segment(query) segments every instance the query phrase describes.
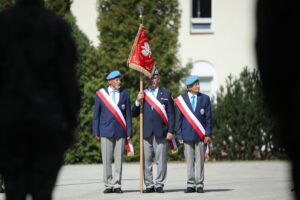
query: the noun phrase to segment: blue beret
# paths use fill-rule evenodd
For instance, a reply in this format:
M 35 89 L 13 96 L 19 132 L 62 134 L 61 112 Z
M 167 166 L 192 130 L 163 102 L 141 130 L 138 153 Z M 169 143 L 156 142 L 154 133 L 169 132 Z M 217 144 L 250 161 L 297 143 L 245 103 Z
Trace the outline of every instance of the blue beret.
M 120 76 L 121 75 L 120 71 L 114 71 L 110 72 L 106 77 L 106 80 L 110 80 Z
M 197 76 L 190 76 L 186 79 L 185 84 L 187 86 L 192 85 L 194 82 L 199 81 L 199 77 Z
M 153 77 L 155 75 L 159 75 L 159 73 L 157 69 L 154 69 L 153 74 L 152 72 Z

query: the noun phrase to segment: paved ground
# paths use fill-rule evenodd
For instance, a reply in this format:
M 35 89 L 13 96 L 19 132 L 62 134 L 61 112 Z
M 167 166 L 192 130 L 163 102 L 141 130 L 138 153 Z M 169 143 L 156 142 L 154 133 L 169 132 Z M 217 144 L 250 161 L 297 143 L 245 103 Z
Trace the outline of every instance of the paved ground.
M 103 194 L 102 171 L 102 165 L 72 165 L 64 166 L 61 171 L 54 192 L 54 200 L 113 200 L 117 199 L 132 200 L 138 199 L 149 200 L 165 200 L 170 199 L 174 200 L 178 199 L 182 200 L 185 198 L 191 200 L 197 199 L 214 200 L 292 200 L 293 196 L 291 179 L 289 174 L 290 166 L 288 162 L 278 161 L 262 162 L 208 162 L 205 166 L 205 194 L 194 193 L 190 194 L 184 194 L 186 178 L 186 167 L 185 163 L 169 163 L 167 180 L 164 194 L 143 194 L 139 192 L 139 164 L 123 164 L 123 194 Z M 0 200 L 4 200 L 4 195 L 0 194 Z

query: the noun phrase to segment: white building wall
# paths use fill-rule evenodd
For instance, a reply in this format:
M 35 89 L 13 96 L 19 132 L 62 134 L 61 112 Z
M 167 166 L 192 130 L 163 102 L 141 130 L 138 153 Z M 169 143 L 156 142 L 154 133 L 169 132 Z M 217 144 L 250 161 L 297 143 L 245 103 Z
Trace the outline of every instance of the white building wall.
M 179 57 L 183 65 L 186 65 L 188 62 L 205 61 L 211 64 L 216 71 L 218 87 L 224 83 L 229 74 L 238 75 L 245 65 L 251 68 L 256 66 L 254 47 L 254 17 L 256 0 L 212 0 L 212 27 L 213 33 L 191 34 L 190 31 L 191 0 L 179 0 L 180 6 L 182 10 L 181 25 L 179 32 L 179 41 L 180 45 L 179 52 Z
M 97 0 L 73 0 L 73 2 L 71 8 L 72 13 L 76 16 L 77 23 L 79 27 L 83 32 L 91 41 L 94 46 L 98 46 L 99 44 L 98 35 L 99 35 L 96 24 L 98 15 L 97 8 Z

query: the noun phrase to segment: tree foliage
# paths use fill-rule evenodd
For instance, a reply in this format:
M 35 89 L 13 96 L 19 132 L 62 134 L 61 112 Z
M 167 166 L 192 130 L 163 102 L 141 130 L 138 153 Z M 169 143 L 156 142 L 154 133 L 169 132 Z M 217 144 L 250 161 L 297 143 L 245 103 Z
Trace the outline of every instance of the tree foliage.
M 78 56 L 77 72 L 80 84 L 81 96 L 81 106 L 79 116 L 79 126 L 76 132 L 77 140 L 75 146 L 69 150 L 66 154 L 65 159 L 65 163 L 93 163 L 101 161 L 100 152 L 100 147 L 98 143 L 92 138 L 91 133 L 91 128 L 92 106 L 94 102 L 87 98 L 92 95 L 87 88 L 90 88 L 91 82 L 90 84 L 89 78 L 91 75 L 91 68 L 93 68 L 92 64 L 96 57 L 94 53 L 95 49 L 91 46 L 90 42 L 85 35 L 81 32 L 76 24 L 75 18 L 70 14 L 65 14 L 64 18 L 68 21 L 72 28 L 72 34 L 77 46 Z
M 4 9 L 8 8 L 15 4 L 15 0 L 0 0 L 0 11 Z
M 214 133 L 212 145 L 213 157 L 218 160 L 225 159 L 236 160 L 268 159 L 281 157 L 284 150 L 278 145 L 278 143 L 273 136 L 276 130 L 274 123 L 267 111 L 263 101 L 263 95 L 261 87 L 261 82 L 257 70 L 250 71 L 248 68 L 245 68 L 240 74 L 239 78 L 234 78 L 230 75 L 227 80 L 225 88 L 221 87 L 217 94 L 216 102 L 213 106 L 213 133 Z
M 103 75 L 112 70 L 117 69 L 121 71 L 124 79 L 123 84 L 124 88 L 136 91 L 139 87 L 139 81 L 137 73 L 125 66 L 138 29 L 140 21 L 139 17 L 138 6 L 144 5 L 144 25 L 148 35 L 151 49 L 155 60 L 156 65 L 162 77 L 161 86 L 171 90 L 177 95 L 179 90 L 179 82 L 186 74 L 186 70 L 180 67 L 180 63 L 176 56 L 178 44 L 177 40 L 178 36 L 180 13 L 177 0 L 154 1 L 146 0 L 99 0 L 98 8 L 99 14 L 97 25 L 100 33 L 99 37 L 100 41 L 99 54 L 101 58 L 98 64 L 102 71 Z
M 55 11 L 58 14 L 63 16 L 64 14 L 69 12 L 70 11 L 70 7 L 72 3 L 72 0 L 45 0 L 45 6 L 51 10 Z M 0 0 L 0 10 L 6 9 L 7 8 L 15 4 L 16 0 Z
M 74 0 L 45 0 L 45 5 L 48 9 L 52 10 L 58 14 L 62 16 L 63 16 L 67 13 L 70 13 L 70 8 L 73 1 Z
M 81 97 L 81 106 L 79 116 L 79 125 L 76 132 L 76 142 L 72 149 L 68 150 L 65 156 L 65 163 L 69 164 L 74 163 L 95 163 L 101 161 L 100 152 L 100 147 L 99 143 L 92 138 L 91 133 L 92 106 L 94 102 L 88 97 L 94 95 L 91 94 L 89 89 L 93 83 L 91 83 L 90 79 L 95 70 L 93 63 L 97 58 L 94 47 L 92 47 L 90 42 L 77 25 L 75 17 L 71 14 L 70 10 L 71 0 L 47 0 L 45 3 L 48 8 L 54 11 L 64 18 L 70 25 L 72 29 L 72 35 L 76 44 L 78 55 L 78 63 L 76 67 L 77 71 L 78 78 L 80 83 Z

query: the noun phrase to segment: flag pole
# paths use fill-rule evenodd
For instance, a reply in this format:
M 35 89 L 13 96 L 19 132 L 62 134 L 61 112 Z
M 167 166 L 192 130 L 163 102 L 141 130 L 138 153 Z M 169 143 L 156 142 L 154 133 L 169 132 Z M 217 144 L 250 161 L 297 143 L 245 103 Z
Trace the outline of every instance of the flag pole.
M 143 103 L 141 103 L 140 106 L 140 191 L 142 194 L 143 190 L 143 181 L 144 177 L 143 166 L 143 154 L 144 156 L 143 149 Z M 138 8 L 140 13 L 139 17 L 141 21 L 141 24 L 143 24 L 143 14 L 144 8 L 143 6 L 139 6 Z M 143 73 L 140 72 L 140 92 L 143 92 Z
M 143 169 L 143 138 L 143 103 L 141 103 L 140 108 L 140 191 L 142 194 L 143 190 L 143 180 L 144 176 Z M 140 92 L 143 92 L 143 73 L 140 72 Z

